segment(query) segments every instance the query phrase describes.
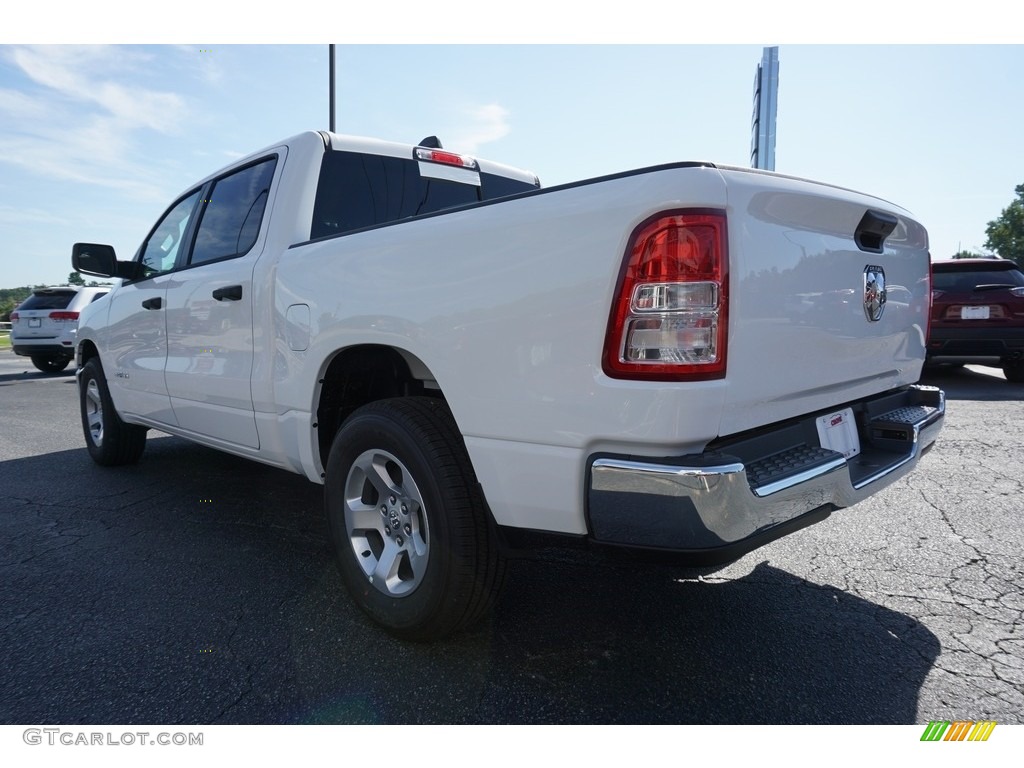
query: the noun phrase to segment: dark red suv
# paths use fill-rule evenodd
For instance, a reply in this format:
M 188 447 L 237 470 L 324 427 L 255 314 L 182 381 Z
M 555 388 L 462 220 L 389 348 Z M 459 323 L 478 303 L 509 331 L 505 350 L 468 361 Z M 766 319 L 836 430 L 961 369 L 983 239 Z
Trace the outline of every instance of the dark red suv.
M 927 354 L 930 362 L 999 364 L 1010 382 L 1024 383 L 1024 275 L 1014 262 L 1002 259 L 958 259 L 933 262 L 933 305 Z

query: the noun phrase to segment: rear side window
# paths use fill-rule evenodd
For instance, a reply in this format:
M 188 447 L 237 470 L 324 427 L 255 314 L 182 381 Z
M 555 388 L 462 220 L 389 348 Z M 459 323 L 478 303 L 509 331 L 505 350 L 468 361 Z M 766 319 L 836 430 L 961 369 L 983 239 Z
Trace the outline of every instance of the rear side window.
M 322 162 L 310 234 L 311 239 L 343 233 L 485 200 L 535 189 L 531 184 L 484 173 L 480 174 L 480 186 L 421 175 L 416 160 L 341 151 L 326 151 Z
M 76 295 L 77 291 L 43 291 L 35 293 L 23 302 L 18 309 L 23 310 L 57 310 L 67 308 Z
M 276 164 L 276 158 L 270 158 L 217 180 L 204 206 L 190 262 L 194 264 L 244 255 L 256 242 L 262 221 Z

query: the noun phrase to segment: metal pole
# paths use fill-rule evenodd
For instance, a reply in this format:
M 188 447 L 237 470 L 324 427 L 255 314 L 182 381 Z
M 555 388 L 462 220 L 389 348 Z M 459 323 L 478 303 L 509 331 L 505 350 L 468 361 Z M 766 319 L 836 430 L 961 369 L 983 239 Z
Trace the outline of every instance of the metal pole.
M 330 115 L 329 118 L 329 129 L 331 133 L 335 132 L 335 45 L 329 44 L 329 91 L 330 89 L 329 102 Z

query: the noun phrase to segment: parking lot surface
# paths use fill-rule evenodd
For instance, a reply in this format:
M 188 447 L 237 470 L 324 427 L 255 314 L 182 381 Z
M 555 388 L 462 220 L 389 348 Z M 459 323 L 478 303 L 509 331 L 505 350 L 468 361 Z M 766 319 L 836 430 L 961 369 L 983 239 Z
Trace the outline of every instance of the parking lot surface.
M 0 680 L 0 723 L 92 724 L 321 723 L 922 723 L 942 719 L 1024 723 L 1024 600 L 1021 457 L 1024 453 L 1024 385 L 1009 385 L 995 369 L 972 367 L 928 372 L 924 381 L 945 388 L 949 399 L 946 429 L 914 474 L 854 508 L 838 511 L 822 523 L 766 546 L 717 573 L 701 577 L 669 567 L 603 562 L 568 552 L 513 563 L 506 590 L 492 617 L 471 632 L 431 646 L 399 642 L 370 625 L 349 601 L 329 555 L 319 487 L 299 477 L 151 432 L 145 455 L 136 466 L 107 470 L 90 462 L 81 433 L 74 375 L 42 375 L 4 349 L 0 356 L 0 641 L 7 652 Z

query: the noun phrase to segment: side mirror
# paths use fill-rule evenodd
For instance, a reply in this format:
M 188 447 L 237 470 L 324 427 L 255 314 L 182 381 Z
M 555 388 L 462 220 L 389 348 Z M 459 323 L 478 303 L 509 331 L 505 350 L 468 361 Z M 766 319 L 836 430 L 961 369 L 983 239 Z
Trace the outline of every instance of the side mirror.
M 75 270 L 86 274 L 104 277 L 117 277 L 117 264 L 115 252 L 113 246 L 87 243 L 74 243 L 72 253 L 72 264 Z
M 140 265 L 135 262 L 118 262 L 113 247 L 109 245 L 85 243 L 74 243 L 72 254 L 72 265 L 75 270 L 85 274 L 103 277 L 117 277 L 131 280 L 139 277 L 141 272 Z

